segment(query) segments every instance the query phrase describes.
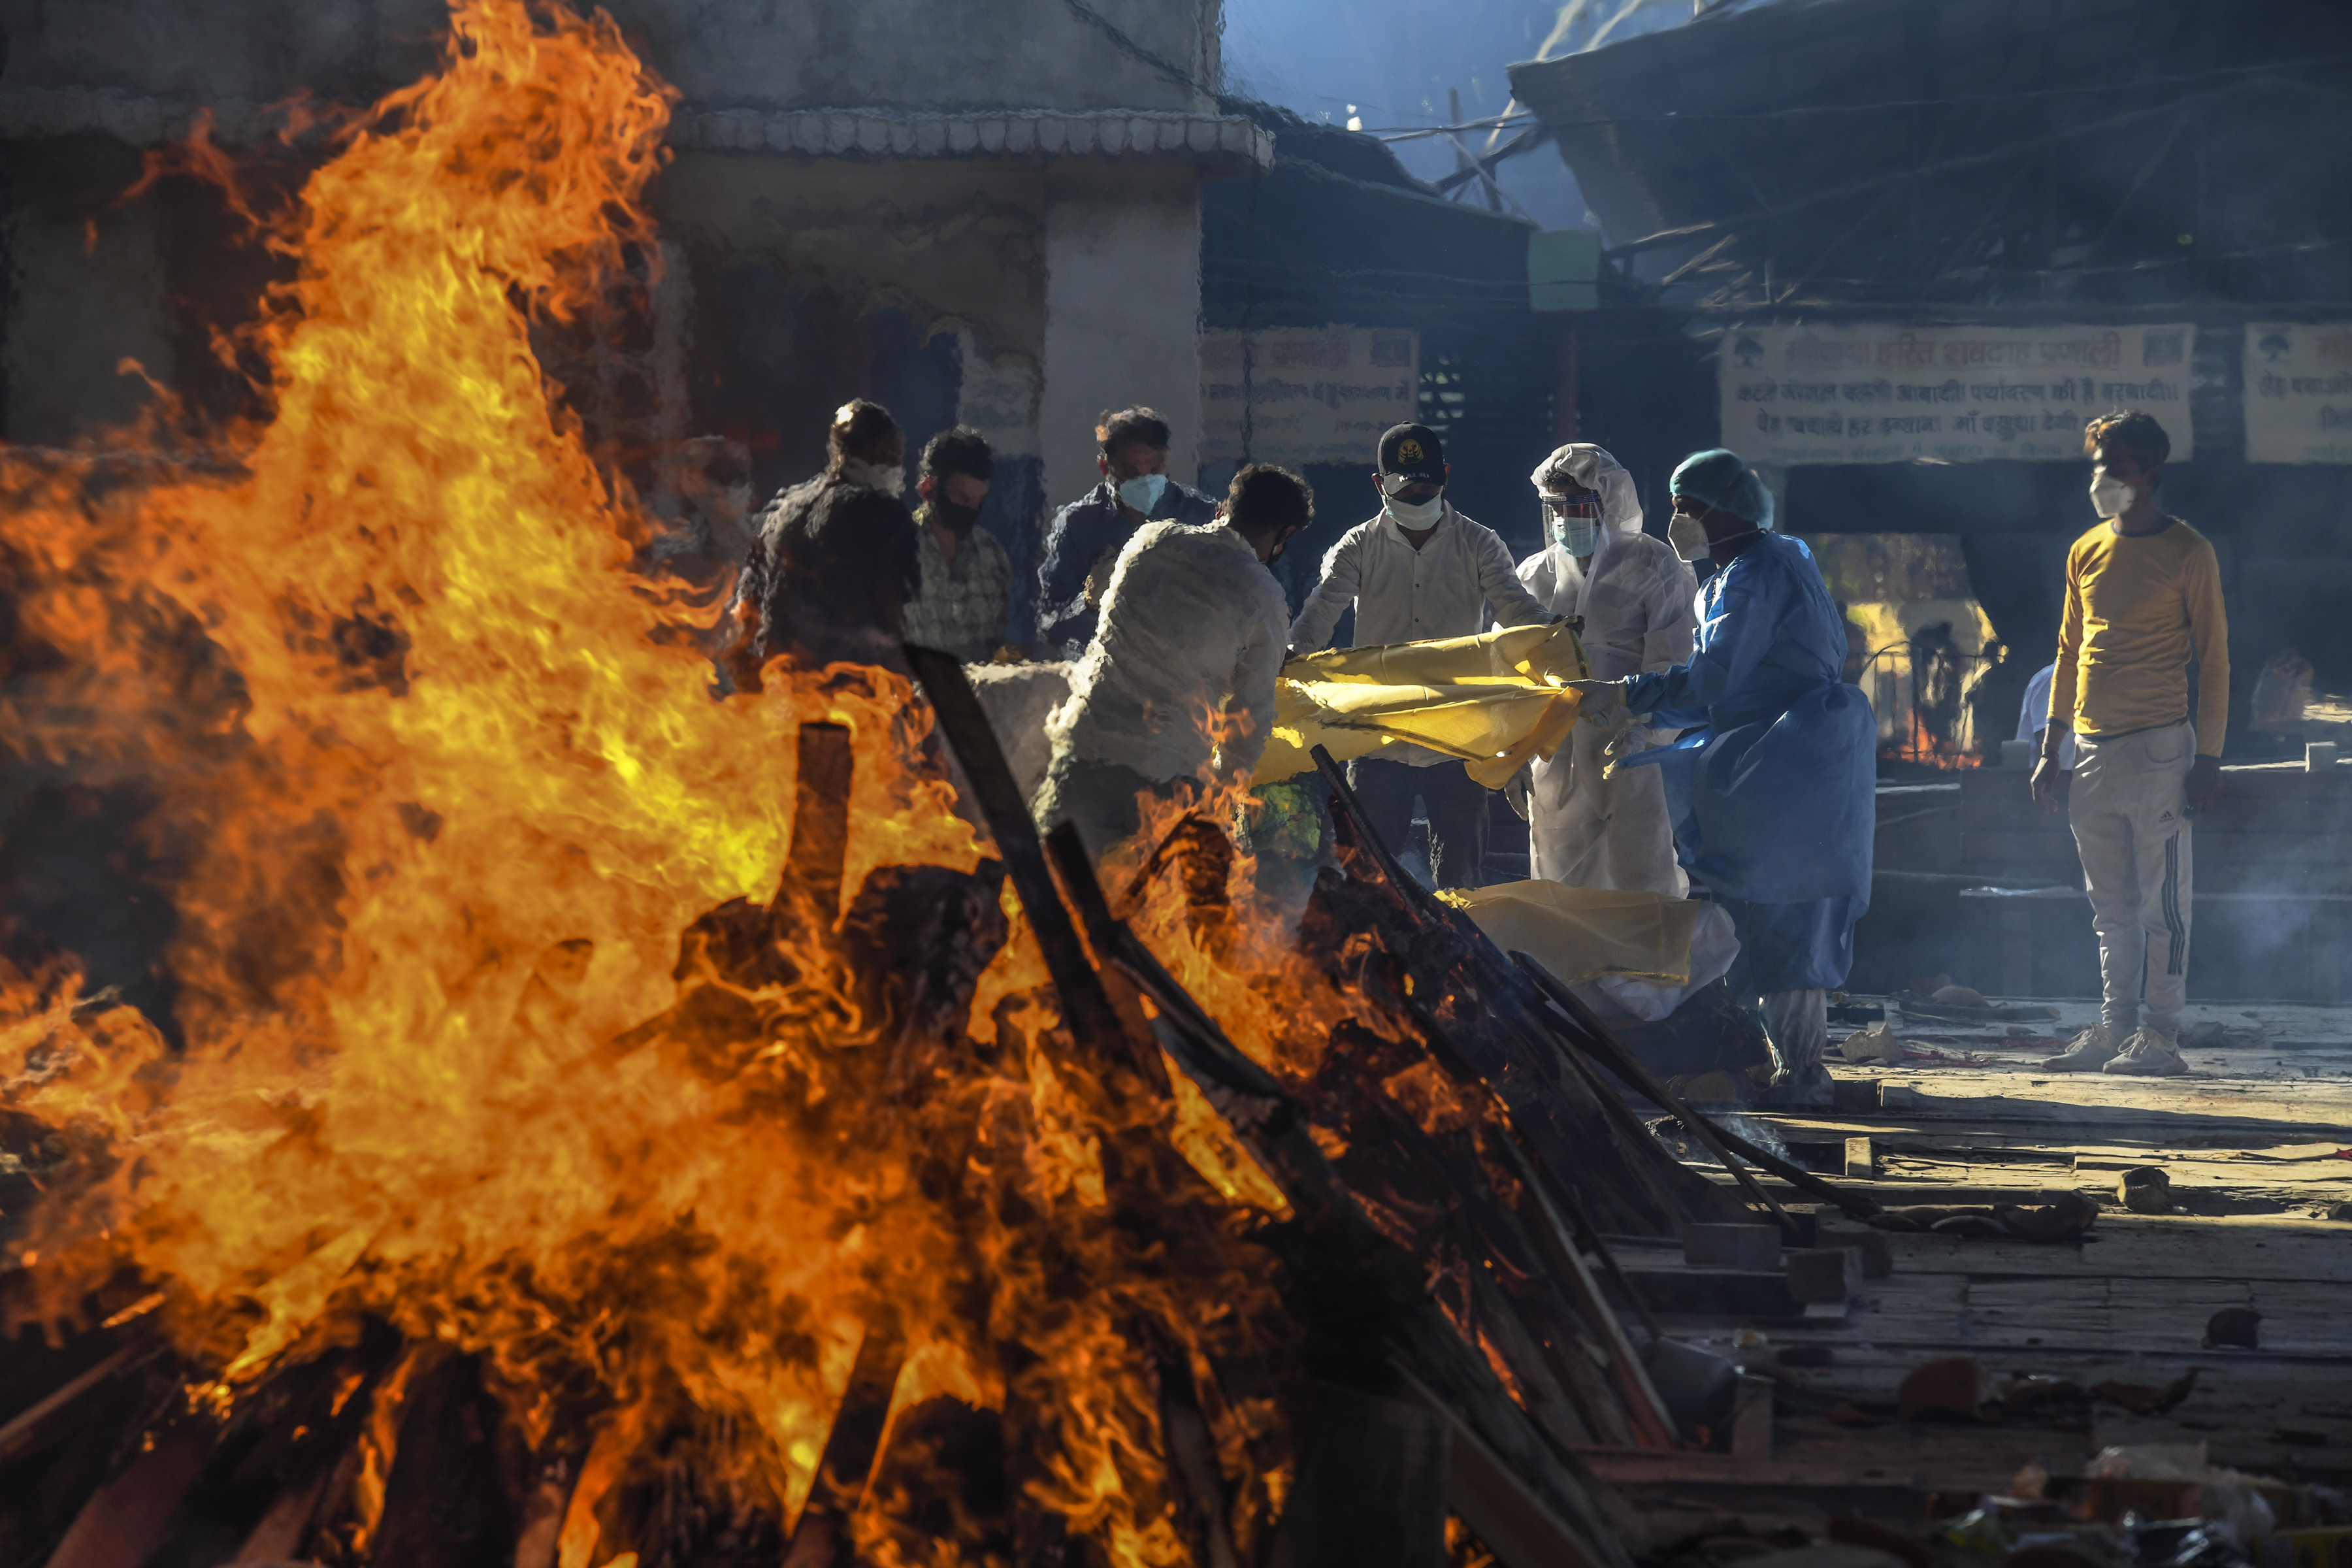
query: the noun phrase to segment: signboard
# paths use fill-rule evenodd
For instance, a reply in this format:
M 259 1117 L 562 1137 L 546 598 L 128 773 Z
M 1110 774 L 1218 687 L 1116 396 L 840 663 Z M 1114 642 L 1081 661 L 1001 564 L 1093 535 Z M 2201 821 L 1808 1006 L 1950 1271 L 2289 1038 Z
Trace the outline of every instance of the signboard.
M 2352 323 L 2327 324 L 2249 324 L 2245 330 L 2243 392 L 2247 461 L 2268 463 L 2352 463 Z
M 1418 418 L 1418 333 L 1412 330 L 1334 326 L 1204 332 L 1202 339 L 1202 464 L 1265 461 L 1294 468 L 1318 463 L 1372 464 L 1379 436 L 1394 425 Z
M 2092 416 L 2126 406 L 2151 413 L 2166 428 L 2175 462 L 2191 458 L 2194 446 L 2189 398 L 2194 326 L 2062 326 L 2026 328 L 1981 326 L 1819 325 L 1733 329 L 1725 333 L 1719 353 L 1722 443 L 1752 461 L 1779 464 L 1884 463 L 1926 458 L 1945 461 L 2081 459 L 2084 426 Z

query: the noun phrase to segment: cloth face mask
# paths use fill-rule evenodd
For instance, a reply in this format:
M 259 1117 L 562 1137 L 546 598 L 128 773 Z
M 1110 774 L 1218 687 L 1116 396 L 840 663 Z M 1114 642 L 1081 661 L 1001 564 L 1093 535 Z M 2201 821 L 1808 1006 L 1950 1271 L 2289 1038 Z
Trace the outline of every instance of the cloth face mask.
M 1392 496 L 1383 498 L 1383 510 L 1400 527 L 1419 531 L 1434 526 L 1442 516 L 1444 502 L 1442 495 L 1419 503 L 1405 502 Z

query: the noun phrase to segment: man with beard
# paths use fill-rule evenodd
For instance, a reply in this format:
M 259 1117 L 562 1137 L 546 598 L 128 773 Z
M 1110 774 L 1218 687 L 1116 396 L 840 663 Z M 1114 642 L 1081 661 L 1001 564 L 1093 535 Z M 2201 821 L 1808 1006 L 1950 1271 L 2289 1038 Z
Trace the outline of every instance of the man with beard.
M 905 640 L 949 653 L 968 663 L 987 662 L 1004 642 L 1012 564 L 1002 543 L 976 525 L 993 475 L 992 455 L 982 435 L 960 426 L 934 437 L 922 452 L 917 486 L 922 500 L 915 514 L 920 586 L 904 608 Z
M 725 663 L 737 690 L 758 690 L 760 668 L 770 658 L 785 654 L 808 668 L 845 661 L 904 670 L 900 648 L 904 607 L 919 577 L 914 523 L 898 498 L 904 488 L 905 437 L 894 418 L 880 405 L 856 398 L 838 408 L 827 436 L 828 463 L 822 475 L 781 492 L 754 519 L 755 538 L 739 582 L 733 611 L 735 628 Z

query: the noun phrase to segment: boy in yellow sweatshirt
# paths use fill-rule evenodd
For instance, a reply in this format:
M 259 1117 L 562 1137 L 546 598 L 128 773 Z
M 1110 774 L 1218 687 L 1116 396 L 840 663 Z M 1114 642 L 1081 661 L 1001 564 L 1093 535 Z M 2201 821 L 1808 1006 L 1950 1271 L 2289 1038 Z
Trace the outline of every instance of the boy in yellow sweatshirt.
M 2048 724 L 2031 784 L 2035 799 L 2053 810 L 2063 803 L 2080 854 L 2100 950 L 2103 997 L 2101 1023 L 2083 1031 L 2046 1068 L 2160 1077 L 2187 1071 L 2178 1051 L 2179 1017 L 2184 1002 L 2192 891 L 2190 817 L 2219 795 L 2229 689 L 2227 627 L 2215 550 L 2200 532 L 2154 508 L 2169 439 L 2153 416 L 2135 411 L 2094 419 L 2084 436 L 2093 468 L 2092 499 L 2102 521 L 2072 545 Z M 2060 747 L 2070 730 L 2077 745 L 2073 772 L 2061 771 Z M 2189 668 L 2199 664 L 2195 719 L 2190 719 Z

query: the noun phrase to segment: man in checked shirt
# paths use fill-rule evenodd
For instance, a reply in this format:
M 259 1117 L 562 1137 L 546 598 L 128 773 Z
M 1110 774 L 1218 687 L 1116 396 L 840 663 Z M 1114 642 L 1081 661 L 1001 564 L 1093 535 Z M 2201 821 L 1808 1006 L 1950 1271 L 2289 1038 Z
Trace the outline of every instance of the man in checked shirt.
M 921 453 L 918 490 L 922 501 L 914 514 L 919 567 L 919 588 L 904 607 L 904 640 L 946 652 L 967 663 L 987 662 L 1005 642 L 1011 570 L 1008 554 L 994 536 L 976 526 L 993 476 L 992 454 L 983 436 L 961 426 L 934 436 Z

